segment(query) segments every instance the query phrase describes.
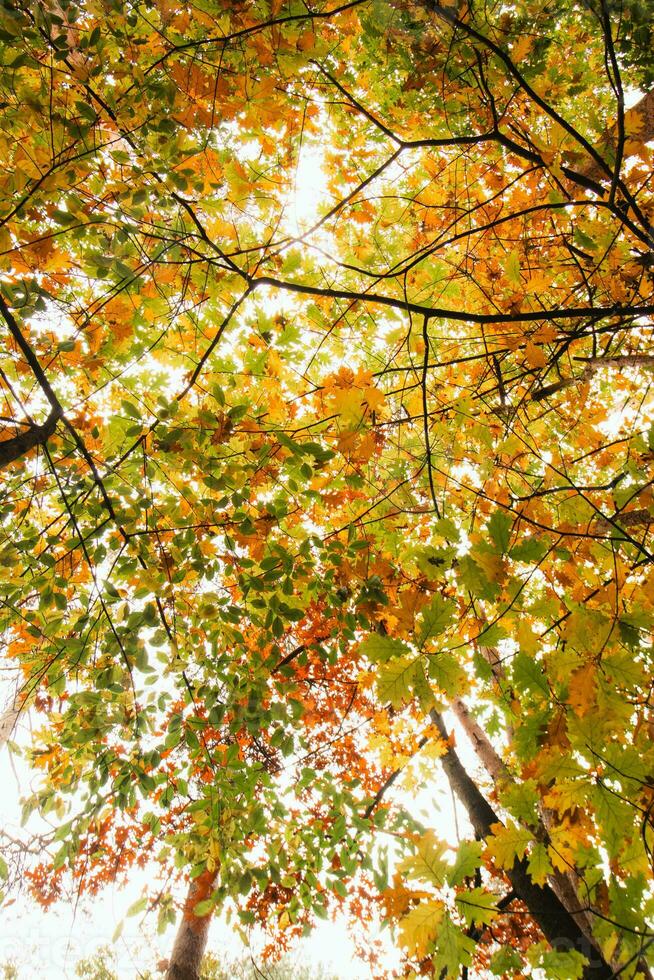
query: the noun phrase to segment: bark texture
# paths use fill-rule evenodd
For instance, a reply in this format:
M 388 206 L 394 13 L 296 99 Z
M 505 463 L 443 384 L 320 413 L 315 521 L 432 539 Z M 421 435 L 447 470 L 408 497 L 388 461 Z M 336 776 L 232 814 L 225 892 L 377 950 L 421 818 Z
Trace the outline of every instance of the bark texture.
M 200 980 L 200 968 L 206 947 L 211 919 L 211 915 L 197 916 L 194 911 L 196 905 L 210 895 L 216 879 L 216 871 L 207 871 L 191 882 L 184 907 L 183 916 L 174 943 L 166 974 L 166 980 Z
M 12 462 L 28 453 L 35 446 L 44 444 L 53 433 L 60 416 L 58 410 L 52 409 L 45 423 L 41 425 L 32 424 L 22 433 L 12 438 L 0 442 L 0 468 L 4 468 Z
M 493 746 L 488 737 L 471 713 L 462 698 L 455 698 L 451 704 L 451 709 L 471 743 L 475 752 L 483 766 L 496 783 L 502 780 L 513 780 L 505 764 Z

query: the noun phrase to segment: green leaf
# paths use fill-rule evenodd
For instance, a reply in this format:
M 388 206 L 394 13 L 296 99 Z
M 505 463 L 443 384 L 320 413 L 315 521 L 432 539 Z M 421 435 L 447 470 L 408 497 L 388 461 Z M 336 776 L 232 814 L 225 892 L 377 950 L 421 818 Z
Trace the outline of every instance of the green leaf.
M 143 416 L 143 409 L 131 402 L 127 400 L 121 400 L 121 406 L 126 415 L 135 419 L 141 419 Z
M 616 857 L 621 851 L 625 841 L 625 828 L 630 826 L 631 822 L 630 803 L 620 798 L 620 793 L 613 792 L 608 786 L 599 783 L 591 789 L 591 798 L 594 800 L 598 822 L 604 833 L 607 849 L 610 857 Z
M 495 582 L 491 582 L 485 572 L 474 560 L 471 554 L 466 554 L 460 559 L 459 566 L 459 573 L 461 582 L 471 593 L 475 597 L 491 601 L 496 597 L 499 591 L 499 587 Z
M 510 946 L 504 946 L 492 956 L 489 967 L 494 976 L 507 977 L 522 970 L 523 963 L 520 956 L 514 948 Z
M 528 859 L 528 871 L 533 881 L 539 885 L 544 885 L 547 881 L 548 876 L 553 873 L 553 869 L 546 846 L 538 841 L 532 849 Z
M 520 273 L 520 261 L 518 252 L 514 248 L 511 252 L 508 257 L 504 262 L 503 266 L 506 276 L 510 282 L 517 286 L 522 286 L 522 281 Z
M 539 820 L 538 806 L 540 801 L 537 782 L 532 779 L 526 779 L 521 781 L 509 782 L 506 786 L 502 785 L 502 803 L 520 823 L 536 826 Z
M 459 846 L 456 855 L 454 863 L 448 873 L 448 881 L 451 886 L 460 885 L 464 879 L 473 875 L 481 863 L 481 857 L 483 846 L 480 841 L 463 841 Z
M 451 697 L 456 697 L 465 691 L 468 683 L 466 673 L 453 654 L 445 651 L 428 655 L 428 672 L 431 679 L 442 692 Z
M 597 245 L 595 241 L 579 227 L 576 227 L 574 234 L 574 240 L 582 249 L 591 251 L 592 252 L 597 249 Z
M 455 603 L 437 593 L 429 605 L 422 611 L 416 640 L 418 647 L 423 647 L 427 641 L 441 634 L 448 626 L 452 620 L 456 609 Z
M 546 677 L 543 669 L 540 663 L 530 654 L 519 652 L 515 657 L 513 661 L 513 678 L 516 685 L 520 690 L 525 691 L 539 692 L 545 695 L 549 695 L 549 690 Z
M 383 662 L 407 655 L 410 651 L 406 644 L 401 641 L 379 633 L 370 633 L 362 642 L 359 648 L 361 653 L 366 657 L 373 662 Z
M 523 539 L 510 550 L 509 557 L 514 560 L 529 564 L 534 564 L 539 562 L 547 552 L 550 545 L 547 538 L 532 536 Z
M 57 208 L 52 211 L 52 216 L 56 223 L 60 225 L 67 226 L 74 224 L 77 220 L 76 216 L 67 211 L 62 210 Z
M 399 708 L 412 699 L 414 686 L 416 666 L 421 667 L 421 663 L 416 664 L 416 657 L 403 657 L 391 661 L 380 667 L 377 680 L 377 690 L 380 701 L 384 704 L 390 702 L 394 708 Z
M 422 659 L 416 662 L 413 680 L 413 693 L 418 699 L 422 711 L 426 714 L 430 709 L 436 705 L 436 699 L 433 691 L 425 672 L 425 666 Z
M 417 846 L 415 855 L 411 855 L 402 862 L 399 869 L 409 880 L 416 879 L 432 884 L 439 888 L 443 886 L 448 877 L 449 866 L 444 856 L 449 846 L 432 832 L 427 832 L 420 840 Z
M 149 901 L 147 896 L 143 896 L 128 907 L 126 915 L 130 917 L 136 916 L 146 910 Z
M 528 846 L 534 840 L 532 832 L 509 822 L 507 825 L 495 824 L 493 828 L 493 835 L 486 839 L 487 852 L 494 860 L 496 865 L 502 869 L 510 869 L 516 860 L 523 858 Z
M 208 898 L 197 903 L 193 908 L 194 915 L 198 917 L 203 917 L 213 912 L 216 906 L 216 904 L 213 898 Z
M 503 510 L 495 510 L 488 524 L 488 531 L 492 540 L 501 554 L 505 554 L 508 551 L 513 520 L 510 514 Z
M 539 958 L 532 957 L 533 950 L 529 950 L 529 958 L 533 964 L 543 970 L 548 980 L 579 980 L 583 975 L 587 960 L 585 956 L 574 950 L 561 951 L 557 950 L 545 950 Z
M 496 906 L 499 896 L 486 891 L 484 888 L 478 887 L 464 892 L 456 896 L 455 901 L 457 907 L 468 926 L 476 924 L 489 925 L 496 917 L 498 913 Z
M 472 955 L 476 946 L 475 941 L 465 934 L 463 930 L 452 921 L 450 915 L 446 912 L 438 929 L 435 946 L 435 953 L 433 960 L 437 973 L 445 970 L 447 976 L 453 978 L 458 977 L 463 966 L 469 966 L 472 960 Z

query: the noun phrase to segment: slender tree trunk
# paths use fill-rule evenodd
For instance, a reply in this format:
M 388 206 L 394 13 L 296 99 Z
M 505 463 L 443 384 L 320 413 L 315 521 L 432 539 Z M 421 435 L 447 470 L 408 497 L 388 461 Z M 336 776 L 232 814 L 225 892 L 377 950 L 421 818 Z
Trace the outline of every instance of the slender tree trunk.
M 474 750 L 483 766 L 495 782 L 504 781 L 512 781 L 512 777 L 503 761 L 495 749 L 484 731 L 473 716 L 465 703 L 461 698 L 455 698 L 451 703 L 451 709 L 471 743 Z
M 216 879 L 216 871 L 206 871 L 190 884 L 183 910 L 183 917 L 177 932 L 166 974 L 166 980 L 200 980 L 200 968 L 206 947 L 211 919 L 211 913 L 203 916 L 195 916 L 194 909 L 199 902 L 209 897 Z
M 515 861 L 507 876 L 516 895 L 527 907 L 530 913 L 553 948 L 563 950 L 577 950 L 586 956 L 589 962 L 583 973 L 584 980 L 611 980 L 615 973 L 604 960 L 596 946 L 591 944 L 580 927 L 549 885 L 539 886 L 532 881 L 527 869 L 527 862 L 523 859 Z M 492 834 L 492 825 L 501 822 L 495 812 L 466 771 L 451 744 L 441 761 L 453 791 L 463 804 L 476 834 L 482 839 Z M 445 742 L 449 742 L 449 735 L 439 713 L 432 709 L 429 716 Z
M 514 778 L 493 746 L 486 733 L 471 714 L 467 705 L 458 697 L 451 703 L 451 709 L 471 743 L 481 763 L 495 782 L 515 783 Z M 559 871 L 554 871 L 549 877 L 549 882 L 556 895 L 575 920 L 589 941 L 593 944 L 591 914 L 583 908 L 579 898 L 576 874 L 572 872 L 563 873 Z M 550 822 L 547 811 L 541 810 L 539 823 L 540 839 L 549 839 Z M 617 969 L 616 964 L 611 964 Z
M 21 710 L 21 705 L 19 699 L 20 681 L 17 681 L 13 694 L 0 714 L 0 750 L 11 738 Z

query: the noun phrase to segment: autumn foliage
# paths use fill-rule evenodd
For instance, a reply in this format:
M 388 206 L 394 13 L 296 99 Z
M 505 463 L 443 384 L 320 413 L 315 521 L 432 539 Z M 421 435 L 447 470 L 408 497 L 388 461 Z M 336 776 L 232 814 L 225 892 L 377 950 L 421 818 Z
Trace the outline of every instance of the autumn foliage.
M 33 721 L 13 747 L 40 776 L 39 790 L 23 804 L 52 822 L 38 863 L 11 846 L 5 874 L 45 905 L 72 891 L 89 895 L 147 865 L 153 885 L 136 910 L 180 925 L 167 976 L 196 977 L 210 915 L 227 909 L 243 930 L 261 926 L 277 953 L 336 909 L 346 914 L 376 977 L 391 975 L 368 932 L 371 920 L 390 924 L 404 976 L 461 976 L 650 977 L 654 827 L 652 666 L 654 413 L 652 399 L 654 65 L 648 0 L 526 0 L 522 2 L 398 0 L 206 2 L 17 0 L 2 7 L 0 231 L 2 602 L 0 611 L 5 669 L 19 678 L 17 711 Z M 458 833 L 410 807 L 419 788 L 446 785 L 458 800 Z

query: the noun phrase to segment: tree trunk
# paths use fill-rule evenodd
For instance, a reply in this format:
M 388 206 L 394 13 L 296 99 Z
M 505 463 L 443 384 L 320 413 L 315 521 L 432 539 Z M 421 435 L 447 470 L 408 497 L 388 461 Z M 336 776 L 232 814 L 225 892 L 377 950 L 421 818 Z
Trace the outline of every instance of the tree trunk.
M 183 910 L 183 917 L 178 929 L 166 973 L 166 980 L 200 980 L 200 969 L 206 946 L 211 918 L 211 913 L 201 916 L 196 916 L 194 910 L 197 904 L 210 896 L 216 879 L 216 872 L 207 870 L 190 884 Z
M 527 870 L 527 861 L 517 859 L 507 874 L 515 895 L 526 905 L 531 915 L 553 948 L 561 950 L 576 950 L 586 956 L 589 962 L 583 973 L 584 980 L 611 980 L 615 973 L 605 961 L 596 946 L 591 944 L 573 917 L 559 899 L 551 887 L 538 885 L 533 882 Z M 477 836 L 483 839 L 492 833 L 492 824 L 501 823 L 497 815 L 464 768 L 451 744 L 441 761 L 452 790 L 464 806 Z M 429 715 L 444 741 L 449 744 L 449 735 L 439 713 L 432 708 Z
M 465 704 L 460 698 L 455 698 L 451 705 L 451 709 L 471 743 L 480 761 L 496 783 L 516 784 L 514 779 L 482 728 L 473 717 Z M 563 873 L 555 870 L 549 877 L 549 882 L 553 890 L 566 909 L 570 912 L 589 942 L 593 944 L 591 912 L 583 908 L 579 898 L 576 876 L 573 871 Z M 538 840 L 549 839 L 550 822 L 547 811 L 541 808 L 539 824 L 540 835 L 536 834 Z M 613 968 L 617 969 L 617 965 L 612 963 Z
M 496 783 L 502 781 L 513 781 L 512 777 L 508 771 L 505 764 L 491 743 L 487 735 L 470 712 L 464 701 L 460 698 L 455 698 L 450 704 L 451 709 L 471 743 L 476 754 L 486 770 Z

